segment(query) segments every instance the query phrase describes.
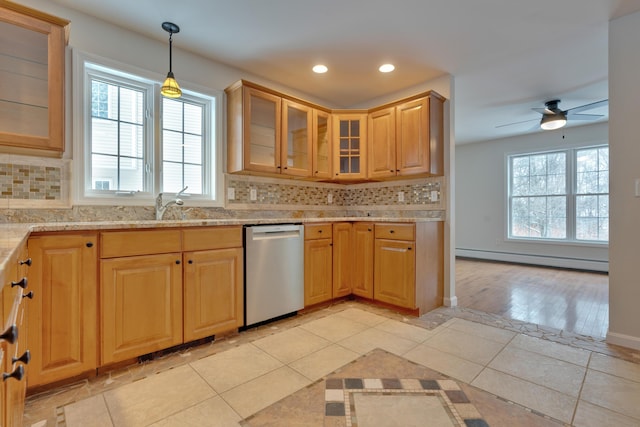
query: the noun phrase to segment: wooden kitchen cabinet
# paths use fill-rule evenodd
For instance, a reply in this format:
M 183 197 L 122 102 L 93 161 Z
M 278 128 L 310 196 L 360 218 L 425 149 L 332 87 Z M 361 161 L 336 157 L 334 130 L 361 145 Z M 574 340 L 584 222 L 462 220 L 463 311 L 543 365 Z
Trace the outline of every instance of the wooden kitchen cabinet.
M 352 225 L 350 222 L 339 222 L 332 225 L 332 240 L 333 280 L 333 286 L 332 297 L 336 298 L 348 295 L 352 293 L 352 277 L 353 267 L 352 260 L 353 256 Z
M 0 369 L 3 374 L 13 375 L 0 383 L 0 425 L 7 426 L 21 426 L 23 415 L 27 382 L 27 374 L 29 359 L 26 315 L 25 311 L 27 302 L 23 297 L 27 292 L 28 284 L 26 258 L 26 245 L 17 251 L 15 255 L 10 258 L 5 270 L 5 277 L 0 283 L 0 315 L 1 323 L 0 327 L 3 333 L 11 326 L 16 326 L 18 334 L 16 341 L 12 343 L 6 340 L 0 340 L 0 353 L 2 353 Z
M 183 336 L 182 325 L 183 304 L 182 291 L 182 237 L 179 230 L 145 230 L 143 231 L 121 231 L 105 232 L 101 234 L 100 288 L 101 328 L 101 365 L 113 363 L 181 344 Z M 123 247 L 128 242 L 130 246 Z M 167 253 L 160 253 L 163 249 Z
M 304 303 L 305 307 L 331 300 L 333 291 L 332 239 L 332 224 L 314 224 L 305 226 L 304 259 Z
M 373 299 L 374 250 L 374 224 L 365 222 L 355 222 L 352 231 L 353 248 L 351 256 L 352 272 L 352 294 L 369 299 Z
M 227 114 L 228 160 L 227 169 L 229 173 L 248 171 L 253 172 L 280 173 L 281 151 L 281 97 L 248 85 L 241 81 L 226 89 L 227 99 Z
M 312 146 L 313 128 L 313 117 L 312 108 L 308 106 L 286 99 L 282 99 L 282 126 L 281 157 L 280 162 L 282 174 L 297 176 L 309 176 L 312 168 L 312 158 L 313 150 Z
M 217 227 L 202 229 L 183 230 L 184 249 L 188 251 L 183 253 L 184 262 L 184 341 L 191 341 L 242 327 L 244 322 L 244 312 L 242 227 Z
M 414 251 L 415 245 L 413 241 L 379 239 L 375 238 L 374 288 L 374 299 L 380 301 L 407 308 L 413 308 L 415 304 L 415 260 Z
M 61 154 L 64 150 L 65 47 L 68 39 L 67 29 L 69 21 L 11 2 L 1 2 L 0 7 L 0 33 L 6 42 L 0 43 L 0 61 L 4 66 L 0 72 L 0 79 L 3 83 L 0 87 L 0 145 L 17 148 L 18 150 L 33 149 Z
M 333 165 L 334 179 L 340 181 L 346 181 L 363 180 L 367 178 L 367 171 L 366 167 L 367 155 L 367 113 L 338 113 L 333 115 L 332 119 L 333 123 L 334 155 L 333 153 L 334 161 Z
M 28 243 L 28 251 L 33 263 L 29 273 L 29 289 L 34 292 L 34 298 L 27 303 L 28 327 L 28 344 L 32 358 L 29 368 L 28 387 L 33 387 L 80 375 L 96 369 L 97 363 L 97 258 L 98 238 L 97 233 L 87 232 L 85 233 L 55 233 L 30 236 Z
M 312 176 L 316 178 L 328 179 L 332 179 L 332 152 L 333 154 L 331 133 L 332 129 L 332 118 L 330 113 L 317 109 L 313 109 L 313 132 L 312 145 L 313 149 L 312 168 Z
M 375 225 L 374 282 L 374 299 L 383 302 L 409 309 L 419 315 L 442 305 L 443 301 L 443 222 L 420 222 L 413 224 L 400 224 L 388 223 Z
M 443 175 L 443 98 L 433 92 L 428 92 L 426 96 L 397 103 L 380 109 L 376 109 L 369 113 L 369 143 L 368 174 L 369 178 L 375 179 L 398 176 L 419 175 Z

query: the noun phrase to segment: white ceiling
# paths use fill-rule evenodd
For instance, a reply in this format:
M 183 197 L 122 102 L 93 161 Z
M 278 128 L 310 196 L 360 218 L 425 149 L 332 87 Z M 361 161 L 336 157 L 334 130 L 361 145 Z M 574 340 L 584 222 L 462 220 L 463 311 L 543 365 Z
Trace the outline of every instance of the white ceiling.
M 174 49 L 184 49 L 252 73 L 320 99 L 335 108 L 366 107 L 368 101 L 423 83 L 445 73 L 453 74 L 455 82 L 455 141 L 460 144 L 537 131 L 540 115 L 530 109 L 544 106 L 544 101 L 557 98 L 562 100 L 560 108 L 564 110 L 608 98 L 608 20 L 640 10 L 640 0 L 329 0 L 315 2 L 300 0 L 78 0 L 52 0 L 58 3 L 160 40 L 169 39 L 159 25 L 165 20 L 178 24 L 182 30 L 174 38 Z M 387 75 L 380 74 L 376 69 L 383 62 L 394 62 L 397 70 Z M 312 65 L 322 62 L 330 68 L 328 74 L 316 75 L 311 72 Z M 522 124 L 496 128 L 502 124 L 527 121 Z M 609 113 L 606 108 L 583 113 Z

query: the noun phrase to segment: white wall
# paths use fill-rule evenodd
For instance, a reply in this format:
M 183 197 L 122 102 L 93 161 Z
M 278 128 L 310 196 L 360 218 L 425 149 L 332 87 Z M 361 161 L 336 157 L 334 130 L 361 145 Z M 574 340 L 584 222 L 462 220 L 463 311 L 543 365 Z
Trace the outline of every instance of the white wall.
M 456 255 L 562 267 L 579 268 L 607 271 L 608 250 L 606 246 L 594 247 L 553 243 L 514 242 L 506 240 L 507 227 L 506 198 L 506 156 L 510 154 L 606 143 L 608 142 L 608 123 L 599 123 L 582 126 L 574 126 L 555 131 L 540 131 L 526 135 L 485 142 L 461 145 L 456 147 Z
M 610 209 L 611 228 L 610 233 L 610 266 L 609 283 L 610 321 L 607 341 L 633 348 L 640 349 L 640 246 L 640 197 L 635 196 L 635 182 L 640 176 L 640 139 L 638 130 L 640 123 L 638 119 L 640 112 L 640 12 L 610 21 L 609 44 L 609 62 L 610 126 L 609 130 L 611 175 L 610 180 L 610 190 L 611 194 Z

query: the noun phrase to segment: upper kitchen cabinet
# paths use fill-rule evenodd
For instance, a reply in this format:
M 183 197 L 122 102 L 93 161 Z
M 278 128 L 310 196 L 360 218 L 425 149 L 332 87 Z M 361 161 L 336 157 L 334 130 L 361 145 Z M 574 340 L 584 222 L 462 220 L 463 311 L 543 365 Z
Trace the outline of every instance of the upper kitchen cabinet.
M 331 123 L 331 114 L 321 110 L 313 109 L 313 134 L 312 138 L 313 156 L 312 160 L 313 168 L 313 177 L 324 179 L 332 179 L 332 154 Z
M 334 179 L 340 181 L 354 181 L 366 179 L 367 172 L 366 167 L 367 113 L 338 113 L 333 115 L 334 161 Z
M 279 172 L 280 160 L 281 104 L 281 97 L 244 85 L 240 83 L 227 88 L 227 124 L 228 146 L 228 172 L 236 172 L 245 171 L 275 173 Z
M 309 176 L 312 165 L 312 108 L 283 98 L 282 103 L 282 133 L 283 137 L 280 163 L 281 167 L 281 173 L 289 175 L 300 176 Z
M 443 108 L 444 98 L 432 91 L 407 100 L 401 101 L 370 112 L 369 117 L 369 141 L 368 176 L 372 179 L 400 176 L 417 175 L 443 175 Z
M 1 1 L 0 6 L 0 144 L 7 150 L 37 149 L 41 153 L 48 152 L 59 155 L 64 151 L 64 100 L 65 48 L 68 38 L 67 30 L 69 21 L 59 18 L 11 2 Z
M 227 101 L 228 172 L 260 173 L 307 177 L 311 176 L 313 157 L 313 140 L 314 136 L 313 119 L 313 107 L 282 96 L 267 89 L 244 81 L 240 81 L 226 89 Z

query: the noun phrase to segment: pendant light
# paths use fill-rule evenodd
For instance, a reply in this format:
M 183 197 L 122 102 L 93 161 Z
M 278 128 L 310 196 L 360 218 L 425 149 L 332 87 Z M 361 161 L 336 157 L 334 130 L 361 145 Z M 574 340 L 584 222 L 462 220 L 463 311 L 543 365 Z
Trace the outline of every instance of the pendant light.
M 162 22 L 162 28 L 170 34 L 169 41 L 169 71 L 167 77 L 162 86 L 161 90 L 161 94 L 166 97 L 171 98 L 178 98 L 182 96 L 182 92 L 172 72 L 172 35 L 179 32 L 180 28 L 176 24 L 169 22 Z

